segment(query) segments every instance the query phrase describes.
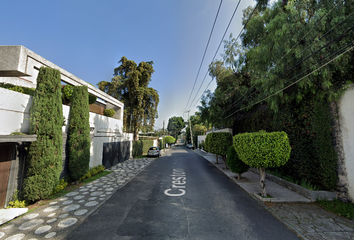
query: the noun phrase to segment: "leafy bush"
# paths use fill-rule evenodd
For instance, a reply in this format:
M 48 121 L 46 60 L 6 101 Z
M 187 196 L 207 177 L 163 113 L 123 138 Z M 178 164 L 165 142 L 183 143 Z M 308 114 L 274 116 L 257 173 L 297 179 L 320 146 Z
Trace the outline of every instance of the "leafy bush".
M 249 170 L 249 166 L 242 161 L 238 156 L 235 150 L 234 146 L 230 146 L 227 153 L 227 163 L 231 171 L 238 174 L 238 179 L 241 179 L 241 175 Z
M 62 99 L 63 103 L 68 104 L 71 102 L 72 94 L 73 94 L 74 86 L 67 84 L 62 89 Z M 90 105 L 96 102 L 97 98 L 97 97 L 91 94 L 89 94 L 89 99 L 88 97 L 89 102 L 89 106 Z
M 234 147 L 240 159 L 248 165 L 252 167 L 258 168 L 261 176 L 261 180 L 260 182 L 262 194 L 263 197 L 267 196 L 266 191 L 265 168 L 272 167 L 278 167 L 285 164 L 289 160 L 290 156 L 291 149 L 288 137 L 285 132 L 276 132 L 268 133 L 264 131 L 259 132 L 239 134 L 234 137 Z
M 61 190 L 65 189 L 68 184 L 68 182 L 67 182 L 63 179 L 61 179 L 56 187 L 53 189 L 52 194 L 52 195 L 56 193 L 61 191 Z
M 97 98 L 97 97 L 91 94 L 89 94 L 89 105 L 90 105 L 96 102 Z
M 6 208 L 25 208 L 27 206 L 27 202 L 24 200 L 20 200 L 19 193 L 17 189 L 16 189 L 14 194 L 13 195 L 11 199 L 8 203 Z
M 231 133 L 227 132 L 212 132 L 207 135 L 205 140 L 206 144 L 207 151 L 211 153 L 216 155 L 216 162 L 218 162 L 217 159 L 217 155 L 218 155 L 222 156 L 225 164 L 226 169 L 227 167 L 226 157 L 228 149 L 232 144 L 233 140 Z
M 285 132 L 276 132 L 268 133 L 263 131 L 259 131 L 261 132 L 239 134 L 234 136 L 234 146 L 237 153 L 241 160 L 247 164 L 255 168 L 259 168 L 278 167 L 286 163 L 290 157 L 291 148 L 289 142 L 289 140 Z
M 68 150 L 69 170 L 70 176 L 74 181 L 78 180 L 89 170 L 90 154 L 90 133 L 89 116 L 89 112 L 88 95 L 87 86 L 75 86 L 72 97 L 72 104 L 70 110 L 70 120 L 68 132 Z
M 30 134 L 37 134 L 37 141 L 31 144 L 28 151 L 27 166 L 27 174 L 23 186 L 23 190 L 25 199 L 32 201 L 46 198 L 50 195 L 54 187 L 58 184 L 60 175 L 62 168 L 62 146 L 63 142 L 62 135 L 62 127 L 63 121 L 61 95 L 61 84 L 60 71 L 58 70 L 45 67 L 41 67 L 37 79 L 37 87 L 33 99 L 33 103 L 30 112 Z
M 201 141 L 199 144 L 199 148 L 201 149 L 205 149 L 205 141 Z
M 153 146 L 153 140 L 141 140 L 137 141 L 133 141 L 133 157 L 140 156 L 146 154 L 151 146 Z
M 105 109 L 103 112 L 104 115 L 108 117 L 113 117 L 115 114 L 115 110 L 113 109 Z
M 35 88 L 29 88 L 15 85 L 7 83 L 0 83 L 0 87 L 3 88 L 14 91 L 25 94 L 29 95 L 34 96 L 35 90 Z
M 98 165 L 98 166 L 91 168 L 85 175 L 81 177 L 79 181 L 81 182 L 82 181 L 85 179 L 92 177 L 100 173 L 101 171 L 102 173 L 105 169 L 106 168 L 102 165 Z
M 251 114 L 241 120 L 236 121 L 234 125 L 234 133 L 255 132 L 264 129 L 268 131 L 284 131 L 288 135 L 291 145 L 291 153 L 289 161 L 284 165 L 276 169 L 284 176 L 288 176 L 299 182 L 303 181 L 304 179 L 312 185 L 317 187 L 322 190 L 331 190 L 335 189 L 337 185 L 338 177 L 336 172 L 338 159 L 333 145 L 332 134 L 331 115 L 329 109 L 329 103 L 324 99 L 320 98 L 316 95 L 310 93 L 299 103 L 295 101 L 291 102 L 287 102 L 281 105 L 281 111 L 275 112 L 267 108 L 261 108 L 262 110 L 255 111 Z

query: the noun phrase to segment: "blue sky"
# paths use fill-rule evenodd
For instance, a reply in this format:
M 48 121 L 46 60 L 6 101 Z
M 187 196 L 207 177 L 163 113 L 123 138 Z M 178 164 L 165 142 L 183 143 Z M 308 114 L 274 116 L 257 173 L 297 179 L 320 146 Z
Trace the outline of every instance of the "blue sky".
M 110 81 L 114 70 L 123 55 L 137 63 L 144 61 L 154 61 L 154 71 L 150 85 L 158 91 L 160 98 L 160 103 L 158 109 L 159 117 L 156 121 L 155 128 L 160 129 L 164 120 L 166 128 L 169 117 L 188 115 L 183 113 L 192 89 L 204 52 L 220 1 L 214 0 L 97 0 L 35 0 L 31 1 L 23 0 L 15 1 L 1 1 L 0 6 L 1 11 L 0 18 L 0 45 L 22 45 L 31 50 L 78 77 L 96 86 L 99 81 Z M 234 0 L 223 0 L 219 15 L 191 100 L 193 99 L 206 73 L 238 1 Z M 241 29 L 242 10 L 251 5 L 256 5 L 254 0 L 242 0 L 227 34 L 227 40 L 230 32 L 237 36 Z M 208 75 L 196 99 L 198 99 L 211 79 Z M 198 104 L 192 104 L 191 115 L 196 111 Z M 221 59 L 220 55 L 223 51 L 223 44 L 217 55 L 217 59 Z M 213 91 L 216 86 L 215 81 L 208 87 Z

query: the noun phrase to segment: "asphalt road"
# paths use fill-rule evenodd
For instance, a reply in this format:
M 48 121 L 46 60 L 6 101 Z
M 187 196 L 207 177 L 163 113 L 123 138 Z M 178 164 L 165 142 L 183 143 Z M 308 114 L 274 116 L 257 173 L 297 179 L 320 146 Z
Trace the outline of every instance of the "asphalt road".
M 286 227 L 232 181 L 211 164 L 200 156 L 182 146 L 178 146 L 155 161 L 124 187 L 120 189 L 94 213 L 69 235 L 66 239 L 96 239 L 189 239 L 212 240 L 221 239 L 225 240 L 232 239 L 279 239 L 283 240 L 298 239 L 297 235 Z

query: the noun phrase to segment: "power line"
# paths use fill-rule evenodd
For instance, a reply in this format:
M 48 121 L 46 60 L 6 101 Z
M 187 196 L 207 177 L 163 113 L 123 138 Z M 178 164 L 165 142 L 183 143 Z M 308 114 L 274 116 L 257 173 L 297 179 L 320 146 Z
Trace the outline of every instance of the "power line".
M 227 118 L 240 111 L 246 109 L 255 105 L 261 102 L 266 100 L 271 97 L 279 93 L 297 83 L 301 81 L 310 75 L 319 70 L 333 61 L 351 50 L 354 48 L 354 46 L 351 47 L 347 49 L 347 50 L 329 61 L 311 72 L 298 80 L 285 87 L 263 99 L 253 103 L 247 106 L 237 110 L 231 114 L 226 117 Z M 301 74 L 311 68 L 312 66 L 311 67 L 307 69 L 301 73 L 297 75 L 297 76 Z M 349 45 L 353 44 L 353 41 L 346 46 L 344 47 L 346 47 Z M 344 48 L 340 49 L 341 50 Z
M 304 59 L 303 58 L 300 62 L 296 63 L 296 65 L 289 69 L 285 69 L 287 70 L 283 71 L 283 74 L 266 83 L 265 85 L 260 88 L 261 89 L 262 89 L 267 86 L 271 83 L 283 76 L 287 73 L 292 70 L 298 66 L 306 60 L 323 49 L 329 46 L 334 42 L 341 38 L 347 33 L 353 30 L 354 28 L 353 26 L 345 31 L 340 35 L 333 39 L 325 45 Z M 234 103 L 227 109 L 221 114 L 223 114 L 228 110 L 231 108 L 241 104 L 244 101 L 249 98 L 253 96 L 256 92 L 253 93 L 249 95 L 240 102 L 237 103 L 237 102 Z
M 221 7 L 223 0 L 221 0 L 219 6 L 216 16 L 214 20 L 214 21 L 211 32 L 210 33 L 208 41 L 202 58 L 196 78 L 188 100 L 186 106 L 184 110 L 185 110 L 189 102 L 193 92 L 195 85 L 197 81 L 197 79 L 199 75 L 200 70 L 204 60 L 206 52 L 208 48 L 209 43 L 211 38 L 216 21 L 219 13 L 219 11 Z
M 290 53 L 292 49 L 293 49 L 318 25 L 324 18 L 326 16 L 336 8 L 340 2 L 338 2 L 334 7 L 323 16 L 320 20 L 315 23 L 314 27 L 311 28 L 295 45 L 287 52 L 277 61 L 276 65 L 288 54 Z M 228 109 L 224 110 L 222 114 L 223 114 L 231 108 L 235 106 L 235 104 L 239 102 L 245 95 L 255 87 L 256 83 L 254 83 L 246 92 L 245 94 L 244 94 L 229 107 Z M 320 39 L 326 35 L 327 33 L 331 31 L 340 24 L 342 23 L 352 15 L 351 13 L 348 17 L 338 24 L 333 28 L 325 33 Z M 284 64 L 285 65 L 294 59 L 294 58 Z M 268 72 L 264 74 L 263 79 L 267 74 Z M 306 50 L 308 49 L 304 49 L 301 53 Z M 246 99 L 249 97 L 251 96 L 247 96 Z M 311 45 L 310 45 L 311 47 L 314 43 Z M 240 101 L 243 102 L 244 100 Z M 252 93 L 251 97 L 253 95 Z
M 241 1 L 242 0 L 240 0 L 237 5 L 230 20 L 228 25 L 220 42 L 217 49 L 211 62 L 213 62 L 223 41 L 229 27 L 237 10 L 239 5 Z M 257 4 L 253 10 L 249 18 L 246 22 L 242 30 L 240 31 L 239 36 L 240 36 L 243 30 L 244 30 L 252 16 L 254 12 L 258 5 L 258 2 Z M 201 84 L 194 98 L 195 99 L 201 87 L 204 82 L 208 72 L 208 69 Z M 193 100 L 188 109 L 191 108 L 192 104 L 193 104 L 194 100 Z M 207 84 L 210 85 L 210 84 L 211 83 Z M 204 90 L 203 94 L 205 92 Z M 194 105 L 195 106 L 197 103 Z

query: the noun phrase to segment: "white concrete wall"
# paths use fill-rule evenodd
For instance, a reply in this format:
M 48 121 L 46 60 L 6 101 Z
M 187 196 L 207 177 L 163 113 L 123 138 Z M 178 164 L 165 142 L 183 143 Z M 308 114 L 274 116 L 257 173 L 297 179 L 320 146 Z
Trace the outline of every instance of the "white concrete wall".
M 340 126 L 342 135 L 342 139 L 344 154 L 344 159 L 345 167 L 347 172 L 347 176 L 348 192 L 351 200 L 354 200 L 354 106 L 353 108 L 354 100 L 354 87 L 352 86 L 343 96 L 339 102 L 339 108 Z
M 198 135 L 198 141 L 197 146 L 199 149 L 199 144 L 204 141 L 205 143 L 206 135 Z
M 0 89 L 0 135 L 8 135 L 14 132 L 20 132 L 28 134 L 29 132 L 29 121 L 30 115 L 29 110 L 32 104 L 32 96 L 1 88 Z M 89 117 L 90 126 L 94 130 L 90 133 L 93 134 L 93 138 L 91 142 L 90 159 L 90 167 L 93 167 L 102 164 L 103 150 L 103 143 L 113 142 L 132 141 L 134 135 L 132 134 L 123 133 L 123 124 L 122 120 L 115 119 L 90 112 L 90 119 Z M 68 132 L 70 107 L 63 104 L 63 115 L 65 119 L 66 126 L 61 127 L 64 134 Z M 131 156 L 132 158 L 132 142 L 131 145 Z
M 29 110 L 32 103 L 32 96 L 16 92 L 2 88 L 0 88 L 0 135 L 8 135 L 14 132 L 18 132 L 29 133 Z

